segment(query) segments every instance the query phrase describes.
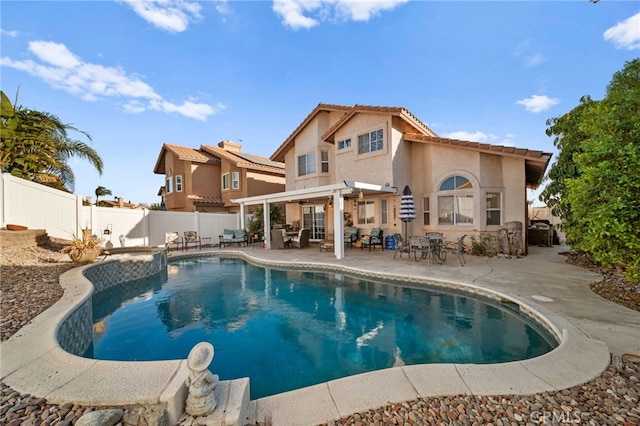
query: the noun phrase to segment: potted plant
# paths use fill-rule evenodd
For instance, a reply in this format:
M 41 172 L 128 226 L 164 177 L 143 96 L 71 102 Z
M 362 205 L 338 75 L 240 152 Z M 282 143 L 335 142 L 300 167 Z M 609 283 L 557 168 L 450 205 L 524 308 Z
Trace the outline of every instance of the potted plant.
M 71 244 L 64 247 L 59 251 L 62 253 L 67 253 L 71 260 L 76 263 L 87 263 L 95 261 L 101 251 L 100 240 L 96 237 L 90 235 L 90 232 L 84 232 L 87 230 L 83 230 L 82 237 L 80 238 L 73 234 Z

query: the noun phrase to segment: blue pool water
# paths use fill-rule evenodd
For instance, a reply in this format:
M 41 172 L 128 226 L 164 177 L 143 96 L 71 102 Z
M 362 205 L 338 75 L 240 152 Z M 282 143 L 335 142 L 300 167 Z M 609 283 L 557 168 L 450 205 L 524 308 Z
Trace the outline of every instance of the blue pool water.
M 203 257 L 170 263 L 166 274 L 108 289 L 94 296 L 94 341 L 85 356 L 105 360 L 162 360 L 186 358 L 191 348 L 200 341 L 208 341 L 215 346 L 215 357 L 209 369 L 223 380 L 250 376 L 251 399 L 262 397 L 351 375 L 401 365 L 432 363 L 494 363 L 526 359 L 546 353 L 558 344 L 549 332 L 508 306 L 493 301 L 458 294 L 406 286 L 333 273 L 270 269 L 253 265 L 238 259 Z

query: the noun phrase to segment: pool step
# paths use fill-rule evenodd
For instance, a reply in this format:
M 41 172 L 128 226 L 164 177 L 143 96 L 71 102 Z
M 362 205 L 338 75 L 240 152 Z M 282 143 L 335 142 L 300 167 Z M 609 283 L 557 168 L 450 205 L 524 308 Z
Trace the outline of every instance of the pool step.
M 200 416 L 195 418 L 189 415 L 183 414 L 178 423 L 179 426 L 193 426 L 197 425 L 218 426 L 242 426 L 246 424 L 246 420 L 249 416 L 249 392 L 250 386 L 248 377 L 239 379 L 226 381 L 220 381 L 216 387 L 215 393 L 217 404 L 215 411 L 211 414 L 207 416 Z

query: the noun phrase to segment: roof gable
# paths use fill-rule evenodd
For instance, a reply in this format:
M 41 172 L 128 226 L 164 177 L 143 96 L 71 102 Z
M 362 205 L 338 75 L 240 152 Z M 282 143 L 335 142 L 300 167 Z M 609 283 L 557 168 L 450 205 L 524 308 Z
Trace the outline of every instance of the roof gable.
M 285 168 L 284 163 L 278 162 L 256 155 L 232 151 L 227 150 L 223 148 L 207 145 L 201 145 L 200 150 L 230 162 L 232 164 L 237 167 L 272 173 L 285 176 Z
M 351 107 L 342 105 L 329 104 L 319 103 L 307 116 L 276 150 L 271 156 L 270 159 L 276 161 L 281 161 L 284 159 L 285 153 L 291 149 L 296 137 L 319 113 L 324 111 L 329 112 L 341 112 L 347 113 Z
M 394 126 L 399 128 L 404 133 L 413 131 L 422 134 L 432 136 L 437 136 L 433 131 L 414 115 L 406 109 L 402 107 L 393 107 L 371 106 L 359 105 L 357 104 L 350 108 L 348 112 L 322 135 L 322 140 L 333 143 L 335 134 L 338 130 L 357 115 L 363 113 L 385 115 L 391 115 L 394 120 Z
M 215 164 L 219 164 L 220 160 L 209 154 L 200 150 L 195 149 L 172 144 L 164 143 L 158 156 L 154 169 L 154 173 L 159 174 L 164 174 L 166 173 L 164 160 L 167 152 L 174 154 L 179 160 L 197 163 Z

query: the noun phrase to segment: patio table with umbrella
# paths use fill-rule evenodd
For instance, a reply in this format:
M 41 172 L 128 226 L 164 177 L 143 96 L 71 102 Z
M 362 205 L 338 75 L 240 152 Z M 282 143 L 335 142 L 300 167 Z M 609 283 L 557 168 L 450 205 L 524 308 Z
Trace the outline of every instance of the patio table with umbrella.
M 403 193 L 401 197 L 400 213 L 399 215 L 400 219 L 405 225 L 405 241 L 408 241 L 407 228 L 408 230 L 408 222 L 410 222 L 416 218 L 415 208 L 414 203 L 414 199 L 410 189 L 408 185 L 406 185 L 403 190 Z

